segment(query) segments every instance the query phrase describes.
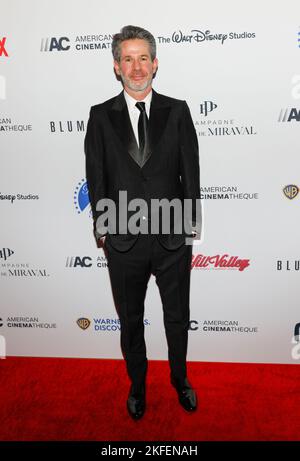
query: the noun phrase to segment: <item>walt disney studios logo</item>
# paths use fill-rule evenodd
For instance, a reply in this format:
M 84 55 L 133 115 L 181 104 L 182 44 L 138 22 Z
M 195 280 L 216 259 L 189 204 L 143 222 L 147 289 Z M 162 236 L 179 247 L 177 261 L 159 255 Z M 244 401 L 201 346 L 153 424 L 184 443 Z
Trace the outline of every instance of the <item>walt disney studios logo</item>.
M 292 342 L 293 346 L 291 350 L 291 354 L 293 359 L 295 360 L 299 360 L 300 358 L 300 322 L 296 324 L 294 330 L 294 335 L 291 342 Z

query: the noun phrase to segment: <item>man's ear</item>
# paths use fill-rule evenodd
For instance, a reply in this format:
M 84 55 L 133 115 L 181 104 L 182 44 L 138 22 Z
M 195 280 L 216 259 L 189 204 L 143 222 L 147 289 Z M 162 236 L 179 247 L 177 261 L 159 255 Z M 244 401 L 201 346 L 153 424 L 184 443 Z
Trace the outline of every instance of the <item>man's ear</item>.
M 158 68 L 158 60 L 156 57 L 153 61 L 152 66 L 153 64 L 153 74 L 155 74 Z
M 118 61 L 114 60 L 113 64 L 114 68 L 115 71 L 117 75 L 120 75 L 120 67 Z

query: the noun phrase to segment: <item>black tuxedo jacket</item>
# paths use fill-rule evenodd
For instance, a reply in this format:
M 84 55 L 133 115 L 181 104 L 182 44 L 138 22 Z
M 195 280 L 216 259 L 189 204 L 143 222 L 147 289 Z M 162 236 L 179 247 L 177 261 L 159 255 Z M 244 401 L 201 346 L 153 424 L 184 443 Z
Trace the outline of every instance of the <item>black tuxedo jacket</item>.
M 196 215 L 196 200 L 200 200 L 199 161 L 198 142 L 193 122 L 186 102 L 158 94 L 153 90 L 148 128 L 149 132 L 149 142 L 146 159 L 143 165 L 139 165 L 137 161 L 138 146 L 133 131 L 123 91 L 117 96 L 91 108 L 85 140 L 86 168 L 86 174 L 90 200 L 96 234 L 97 220 L 104 210 L 97 210 L 97 203 L 100 199 L 107 198 L 113 200 L 116 205 L 117 217 L 119 208 L 119 191 L 127 191 L 128 202 L 133 199 L 140 198 L 144 199 L 149 207 L 148 221 L 150 234 L 150 199 L 192 199 L 192 225 L 199 228 L 201 216 Z M 161 227 L 157 236 L 161 244 L 166 248 L 171 250 L 180 247 L 185 241 L 185 237 L 191 233 L 185 230 L 178 234 L 174 232 L 174 216 L 172 216 L 170 230 L 167 234 L 163 233 Z M 138 238 L 138 234 L 124 233 L 117 227 L 116 233 L 108 232 L 107 238 L 112 246 L 119 251 L 128 251 Z M 137 212 L 128 210 L 128 219 Z

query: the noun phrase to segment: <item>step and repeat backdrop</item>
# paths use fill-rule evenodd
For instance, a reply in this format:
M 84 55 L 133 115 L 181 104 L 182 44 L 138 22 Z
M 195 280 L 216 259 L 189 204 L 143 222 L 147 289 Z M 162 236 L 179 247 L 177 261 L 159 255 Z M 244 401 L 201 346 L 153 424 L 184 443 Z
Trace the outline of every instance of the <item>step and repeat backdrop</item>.
M 300 237 L 300 2 L 291 0 L 283 2 L 251 1 L 153 0 L 147 3 L 133 0 L 129 3 L 118 0 L 110 3 L 99 0 L 1 0 L 0 31 L 0 135 L 1 157 L 0 180 L 0 277 L 1 289 L 0 328 L 2 356 L 23 356 L 121 358 L 119 321 L 113 301 L 105 254 L 95 245 L 85 172 L 84 139 L 90 107 L 120 93 L 121 87 L 114 74 L 111 50 L 112 37 L 123 25 L 134 24 L 150 30 L 157 39 L 159 67 L 153 86 L 157 92 L 187 101 L 193 117 L 200 147 L 201 188 L 204 223 L 202 243 L 194 244 L 191 272 L 191 316 L 188 359 L 194 361 L 282 363 L 300 364 Z M 149 359 L 168 359 L 161 303 L 154 276 L 148 286 L 145 310 L 145 333 Z

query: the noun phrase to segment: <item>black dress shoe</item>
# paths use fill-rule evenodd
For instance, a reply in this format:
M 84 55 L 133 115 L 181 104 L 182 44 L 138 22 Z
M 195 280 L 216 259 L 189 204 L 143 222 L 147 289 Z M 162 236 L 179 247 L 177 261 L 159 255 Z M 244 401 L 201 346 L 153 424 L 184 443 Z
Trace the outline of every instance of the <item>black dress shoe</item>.
M 135 420 L 141 419 L 144 414 L 145 410 L 146 403 L 145 402 L 145 388 L 142 388 L 138 390 L 136 390 L 131 386 L 129 394 L 127 401 L 127 408 L 129 413 L 131 417 Z
M 171 381 L 177 392 L 178 396 L 179 402 L 184 409 L 189 412 L 194 412 L 197 408 L 197 399 L 196 394 L 194 390 L 191 386 L 187 379 L 186 379 L 182 382 L 177 381 L 176 379 L 172 379 Z

